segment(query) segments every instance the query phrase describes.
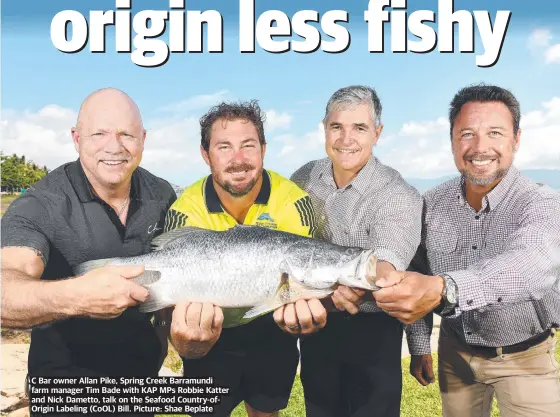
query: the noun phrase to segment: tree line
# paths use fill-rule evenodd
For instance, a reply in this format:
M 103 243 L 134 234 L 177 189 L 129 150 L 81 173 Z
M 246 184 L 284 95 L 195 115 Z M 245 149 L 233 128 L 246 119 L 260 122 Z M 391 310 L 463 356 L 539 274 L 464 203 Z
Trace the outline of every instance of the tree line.
M 31 186 L 48 174 L 49 170 L 46 166 L 41 167 L 32 161 L 26 161 L 25 155 L 19 156 L 15 154 L 7 156 L 2 153 L 0 154 L 1 162 L 1 183 L 2 191 L 11 192 L 18 192 Z

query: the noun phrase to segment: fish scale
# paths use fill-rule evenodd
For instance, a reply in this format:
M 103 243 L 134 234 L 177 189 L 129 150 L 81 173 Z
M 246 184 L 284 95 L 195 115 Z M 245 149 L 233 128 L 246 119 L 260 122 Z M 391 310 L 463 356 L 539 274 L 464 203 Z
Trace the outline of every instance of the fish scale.
M 86 262 L 76 268 L 76 274 L 80 275 L 94 268 L 110 265 L 144 265 L 145 273 L 132 280 L 148 289 L 150 298 L 138 306 L 141 312 L 151 312 L 172 306 L 181 301 L 210 302 L 225 309 L 245 309 L 245 313 L 227 326 L 243 324 L 284 304 L 302 298 L 321 298 L 331 294 L 338 284 L 369 290 L 376 290 L 374 283 L 376 259 L 370 250 L 340 246 L 328 242 L 257 226 L 236 226 L 226 231 L 215 231 L 189 227 L 174 230 L 161 235 L 153 241 L 154 251 L 135 257 L 105 259 Z

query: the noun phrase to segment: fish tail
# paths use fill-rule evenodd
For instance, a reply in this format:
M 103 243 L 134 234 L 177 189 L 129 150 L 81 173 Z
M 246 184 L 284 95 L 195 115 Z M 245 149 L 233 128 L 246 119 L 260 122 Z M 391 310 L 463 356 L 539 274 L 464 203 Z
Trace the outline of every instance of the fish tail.
M 92 270 L 108 265 L 112 260 L 108 258 L 106 259 L 101 259 L 84 262 L 80 264 L 73 268 L 74 276 L 80 276 Z

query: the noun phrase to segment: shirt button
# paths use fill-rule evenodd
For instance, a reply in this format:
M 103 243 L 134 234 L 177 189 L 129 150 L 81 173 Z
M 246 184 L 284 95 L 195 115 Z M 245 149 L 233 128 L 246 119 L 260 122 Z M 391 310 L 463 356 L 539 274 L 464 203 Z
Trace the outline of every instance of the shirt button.
M 321 220 L 325 220 L 325 216 L 323 214 L 321 217 Z
M 477 220 L 481 217 L 478 215 L 476 215 L 475 218 Z
M 469 330 L 466 334 L 470 336 L 471 334 L 472 336 L 472 332 L 470 331 Z
M 477 248 L 476 244 L 475 246 L 474 244 L 472 247 L 473 250 L 476 250 Z
M 471 299 L 472 300 L 468 300 L 467 303 L 468 305 L 472 305 L 473 304 L 473 300 Z
M 500 302 L 502 302 L 502 297 L 499 297 L 497 301 Z

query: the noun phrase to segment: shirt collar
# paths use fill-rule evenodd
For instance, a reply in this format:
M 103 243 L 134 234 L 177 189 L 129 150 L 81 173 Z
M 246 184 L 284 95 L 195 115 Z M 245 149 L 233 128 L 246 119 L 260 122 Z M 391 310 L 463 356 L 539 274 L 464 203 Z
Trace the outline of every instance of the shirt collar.
M 375 174 L 379 164 L 378 159 L 372 155 L 366 164 L 362 168 L 355 177 L 344 189 L 352 188 L 363 194 L 367 191 L 372 189 L 375 185 L 376 176 Z M 329 160 L 327 164 L 324 165 L 319 175 L 322 181 L 331 187 L 338 188 L 334 179 L 332 160 Z
M 83 203 L 96 200 L 97 198 L 94 193 L 92 186 L 86 175 L 79 158 L 77 160 L 69 164 L 67 168 L 67 175 L 79 199 Z M 139 185 L 139 175 L 137 170 L 135 170 L 132 175 L 131 193 L 130 191 L 131 198 L 141 199 L 141 188 Z
M 498 184 L 484 197 L 483 202 L 482 209 L 488 207 L 488 211 L 495 209 L 505 197 L 513 184 L 519 176 L 519 171 L 513 166 L 511 166 L 506 174 Z M 464 206 L 468 203 L 466 199 L 465 188 L 465 179 L 462 175 L 459 182 L 459 187 L 457 195 L 459 203 Z
M 204 196 L 207 209 L 211 213 L 222 213 L 223 209 L 222 205 L 214 186 L 213 181 L 213 176 L 209 175 L 205 180 L 204 189 Z M 269 173 L 263 169 L 262 182 L 261 188 L 254 203 L 255 204 L 260 204 L 267 205 L 269 200 L 271 191 L 271 183 Z

